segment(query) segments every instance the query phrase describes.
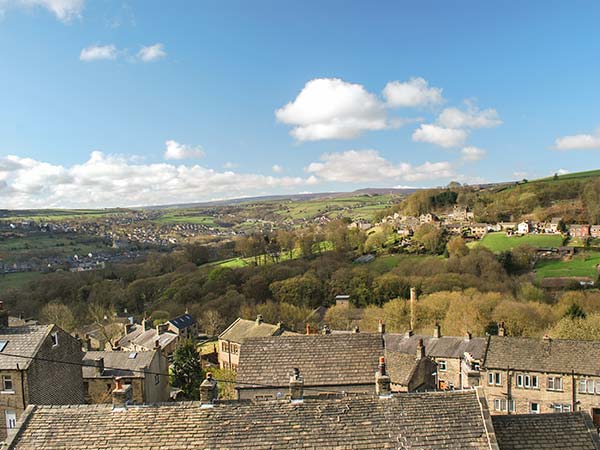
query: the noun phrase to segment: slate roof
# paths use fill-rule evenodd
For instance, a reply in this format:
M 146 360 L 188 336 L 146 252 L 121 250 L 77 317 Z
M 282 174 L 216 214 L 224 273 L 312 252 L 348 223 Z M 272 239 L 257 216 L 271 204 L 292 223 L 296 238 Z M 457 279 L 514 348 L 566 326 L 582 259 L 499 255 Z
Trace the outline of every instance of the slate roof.
M 83 378 L 95 378 L 123 376 L 131 378 L 144 378 L 145 374 L 137 371 L 142 371 L 148 368 L 156 354 L 156 351 L 135 352 L 105 351 L 89 351 L 84 354 L 83 361 L 86 366 L 82 367 Z M 93 361 L 99 358 L 103 358 L 105 370 L 100 376 L 93 365 Z M 135 357 L 129 357 L 135 354 Z
M 386 351 L 385 354 L 387 371 L 393 384 L 398 384 L 403 386 L 407 386 L 412 378 L 414 373 L 418 366 L 419 362 L 413 354 Z
M 156 328 L 151 328 L 145 331 L 143 325 L 136 324 L 133 330 L 118 341 L 117 345 L 121 347 L 126 347 L 133 343 L 139 346 L 149 349 L 155 348 L 155 343 L 158 338 L 160 347 L 164 347 L 166 346 L 179 337 L 175 334 L 167 331 L 159 334 Z
M 499 447 L 503 450 L 535 449 L 544 450 L 564 449 L 577 450 L 595 450 L 600 449 L 600 442 L 598 435 L 589 415 L 583 412 L 573 413 L 533 414 L 524 415 L 492 416 L 492 420 Z
M 473 337 L 469 340 L 462 337 L 457 337 L 443 336 L 439 338 L 435 338 L 429 335 L 413 335 L 409 337 L 405 334 L 384 334 L 385 339 L 386 349 L 396 352 L 407 353 L 415 355 L 419 338 L 423 340 L 427 356 L 437 358 L 461 358 L 467 352 L 471 354 L 475 359 L 484 360 L 487 342 L 487 338 Z
M 169 320 L 169 322 L 179 329 L 184 329 L 193 325 L 196 323 L 195 319 L 189 314 L 186 313 L 173 319 Z
M 273 337 L 247 339 L 240 349 L 240 357 L 237 375 L 238 388 L 244 388 L 254 384 L 274 386 L 288 386 L 292 368 L 299 368 L 305 384 L 311 386 L 374 384 L 374 375 L 378 365 L 378 358 L 384 355 L 383 341 L 380 334 L 353 333 L 347 334 L 281 336 Z
M 20 369 L 27 369 L 31 363 L 31 359 L 16 357 L 6 356 L 6 354 L 11 354 L 28 357 L 34 357 L 54 326 L 52 325 L 27 325 L 15 327 L 0 328 L 0 341 L 8 342 L 0 353 L 0 370 L 17 370 L 17 363 Z
M 242 343 L 248 338 L 273 336 L 282 332 L 283 330 L 280 325 L 275 325 L 262 322 L 258 323 L 255 321 L 238 318 L 224 331 L 219 335 L 219 339 L 226 340 L 238 343 Z
M 384 448 L 405 449 L 485 449 L 496 448 L 493 434 L 488 434 L 486 426 L 487 409 L 480 404 L 475 391 L 445 393 L 401 394 L 385 400 L 366 396 L 304 401 L 296 405 L 288 401 L 258 402 L 241 402 L 218 404 L 211 408 L 201 408 L 197 402 L 165 404 L 113 410 L 112 405 L 30 406 L 19 423 L 25 423 L 14 436 L 8 449 L 62 449 L 66 448 L 89 449 L 108 448 L 117 450 L 161 448 L 173 450 L 197 448 L 210 449 L 293 449 L 300 448 L 323 449 L 380 449 Z
M 548 340 L 532 338 L 491 336 L 484 365 L 485 368 L 491 369 L 495 368 L 554 373 L 571 373 L 572 369 L 576 374 L 584 375 L 600 376 L 600 341 L 585 341 L 552 339 Z

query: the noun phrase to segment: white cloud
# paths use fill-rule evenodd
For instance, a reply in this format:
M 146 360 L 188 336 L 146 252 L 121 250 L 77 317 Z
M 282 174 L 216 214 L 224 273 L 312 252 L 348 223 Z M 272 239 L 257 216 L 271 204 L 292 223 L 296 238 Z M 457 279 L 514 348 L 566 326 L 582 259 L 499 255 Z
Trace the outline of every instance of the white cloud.
M 255 174 L 243 174 L 230 171 L 220 172 L 197 165 L 176 165 L 164 163 L 152 164 L 136 164 L 129 158 L 104 154 L 95 150 L 85 163 L 67 167 L 15 156 L 0 157 L 0 208 L 83 207 L 101 207 L 151 205 L 202 201 L 270 193 L 275 189 L 285 189 L 309 186 L 319 181 L 314 177 L 278 177 Z
M 519 179 L 523 179 L 527 178 L 528 174 L 528 172 L 524 171 L 516 171 L 512 174 L 514 178 Z
M 351 150 L 343 152 L 322 154 L 320 158 L 321 162 L 312 162 L 305 170 L 326 181 L 343 182 L 380 182 L 384 180 L 413 181 L 451 177 L 454 171 L 450 162 L 425 163 L 415 167 L 407 163 L 394 164 L 384 158 L 375 150 Z
M 412 78 L 407 82 L 395 81 L 387 83 L 383 91 L 383 95 L 386 100 L 388 105 L 392 107 L 409 107 L 432 106 L 440 104 L 444 102 L 442 95 L 442 88 L 430 87 L 425 79 L 418 77 Z
M 80 60 L 88 62 L 90 61 L 105 60 L 116 60 L 118 52 L 114 45 L 105 45 L 103 46 L 90 46 L 85 48 L 81 50 L 80 55 Z
M 562 168 L 560 169 L 559 169 L 554 173 L 557 173 L 559 175 L 564 175 L 570 173 L 569 170 Z
M 41 7 L 46 9 L 53 13 L 58 19 L 64 22 L 68 22 L 75 18 L 80 17 L 84 6 L 85 0 L 0 0 L 0 13 L 4 9 L 10 7 L 24 7 L 26 8 Z
M 496 110 L 492 108 L 481 110 L 475 105 L 470 102 L 466 102 L 467 106 L 466 111 L 453 107 L 444 109 L 437 119 L 437 123 L 442 126 L 448 128 L 465 128 L 469 129 L 484 128 L 489 128 L 498 126 L 502 123 Z
M 164 155 L 164 158 L 168 160 L 196 159 L 201 158 L 205 155 L 203 148 L 200 146 L 192 146 L 184 144 L 179 143 L 173 140 L 167 140 L 165 143 L 166 147 Z
M 238 164 L 233 163 L 228 161 L 223 164 L 223 168 L 228 169 L 233 169 L 238 167 Z
M 423 124 L 413 132 L 412 137 L 413 141 L 430 143 L 436 145 L 447 148 L 463 146 L 468 136 L 468 132 L 461 129 L 446 128 L 431 124 Z
M 277 164 L 276 164 L 272 166 L 272 171 L 275 173 L 282 173 L 284 170 L 285 169 L 281 166 Z
M 471 146 L 467 146 L 469 147 L 464 147 L 461 151 L 462 159 L 466 161 L 476 161 L 480 160 L 484 158 L 486 154 L 485 150 L 477 147 Z
M 600 149 L 600 128 L 599 126 L 593 134 L 583 134 L 573 135 L 557 138 L 555 142 L 555 148 L 559 150 L 593 149 Z
M 164 58 L 167 54 L 162 43 L 157 43 L 150 46 L 145 46 L 139 51 L 137 55 L 140 60 L 144 62 L 149 62 Z

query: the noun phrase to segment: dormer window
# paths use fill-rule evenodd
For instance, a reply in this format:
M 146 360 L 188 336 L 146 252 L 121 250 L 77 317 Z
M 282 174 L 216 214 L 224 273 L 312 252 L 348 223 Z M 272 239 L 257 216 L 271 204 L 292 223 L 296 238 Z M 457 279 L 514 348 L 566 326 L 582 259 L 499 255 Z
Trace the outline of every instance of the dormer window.
M 53 332 L 51 335 L 51 339 L 52 347 L 57 347 L 58 345 L 58 332 Z

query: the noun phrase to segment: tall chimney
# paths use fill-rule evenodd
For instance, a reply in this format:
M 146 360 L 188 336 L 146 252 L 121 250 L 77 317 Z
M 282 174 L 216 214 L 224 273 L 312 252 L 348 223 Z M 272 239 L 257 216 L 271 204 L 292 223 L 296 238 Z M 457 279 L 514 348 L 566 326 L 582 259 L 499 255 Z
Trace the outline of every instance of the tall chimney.
M 441 328 L 438 321 L 436 319 L 435 323 L 433 337 L 436 338 L 440 338 L 441 336 Z
M 411 288 L 410 289 L 410 329 L 413 330 L 415 329 L 416 319 L 415 315 L 416 315 L 417 289 L 413 287 Z
M 93 360 L 93 364 L 95 368 L 95 374 L 101 377 L 104 371 L 104 359 L 103 357 L 99 357 Z
M 424 358 L 426 354 L 425 352 L 425 348 L 422 337 L 418 341 L 417 345 L 416 354 L 416 359 L 419 360 L 423 359 Z
M 124 408 L 131 403 L 132 399 L 132 386 L 129 384 L 124 384 L 121 377 L 116 377 L 115 380 L 116 387 L 112 392 L 112 400 L 113 408 Z
M 293 371 L 290 377 L 289 387 L 289 391 L 290 397 L 292 403 L 298 403 L 303 401 L 303 391 L 304 383 L 303 378 L 300 374 L 299 368 L 293 368 Z
M 262 324 L 264 320 L 263 321 L 263 316 L 260 314 L 258 314 L 256 318 L 256 325 L 258 325 Z
M 205 380 L 201 383 L 200 388 L 200 401 L 202 407 L 212 407 L 214 403 L 218 396 L 218 392 L 217 383 L 212 377 L 212 373 L 207 371 Z
M 378 324 L 378 330 L 380 334 L 385 334 L 385 322 L 383 320 L 379 319 Z
M 391 380 L 389 376 L 386 371 L 385 357 L 381 356 L 379 359 L 379 363 L 378 370 L 375 377 L 376 385 L 376 394 L 381 398 L 389 398 L 391 395 Z
M 9 315 L 8 311 L 4 309 L 3 301 L 0 301 L 0 328 L 8 328 L 9 320 Z
M 504 337 L 505 335 L 506 337 L 506 330 L 504 322 L 503 321 L 498 324 L 498 336 Z

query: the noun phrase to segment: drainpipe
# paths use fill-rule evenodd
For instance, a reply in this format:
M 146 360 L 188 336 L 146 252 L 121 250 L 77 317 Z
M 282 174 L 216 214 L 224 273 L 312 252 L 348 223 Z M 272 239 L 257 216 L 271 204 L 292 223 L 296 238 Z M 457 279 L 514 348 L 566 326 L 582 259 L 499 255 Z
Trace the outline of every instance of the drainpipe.
M 573 368 L 571 372 L 572 386 L 572 407 L 571 409 L 574 413 L 576 410 L 576 393 L 575 376 Z
M 511 415 L 511 411 L 512 391 L 512 381 L 510 377 L 510 367 L 507 367 L 507 415 Z
M 25 410 L 26 406 L 25 394 L 24 377 L 24 371 L 20 368 L 18 363 L 17 362 L 16 367 L 20 374 L 21 388 L 22 401 L 22 405 L 23 411 Z

